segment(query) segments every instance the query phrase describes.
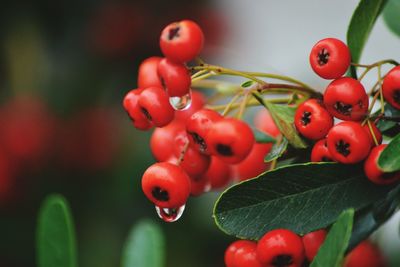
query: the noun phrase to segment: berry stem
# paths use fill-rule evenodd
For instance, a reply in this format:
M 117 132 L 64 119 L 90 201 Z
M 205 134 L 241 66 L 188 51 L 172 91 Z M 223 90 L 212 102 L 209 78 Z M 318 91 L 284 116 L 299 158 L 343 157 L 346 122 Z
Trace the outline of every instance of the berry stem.
M 379 88 L 380 102 L 381 112 L 383 115 L 385 111 L 384 108 L 384 101 L 382 87 L 382 80 L 381 69 L 381 65 L 379 65 L 378 68 L 378 80 Z
M 237 116 L 238 119 L 241 119 L 242 118 L 248 102 L 249 98 L 250 94 L 249 96 L 249 91 L 245 92 L 244 96 L 240 104 L 240 106 Z
M 241 96 L 242 92 L 238 92 L 230 101 L 226 106 L 224 110 L 221 115 L 224 116 L 230 111 L 232 106 L 240 96 Z
M 291 98 L 274 98 L 268 100 L 269 102 L 277 104 L 286 104 L 290 102 L 291 100 Z M 210 105 L 206 107 L 217 111 L 220 110 L 224 110 L 226 107 L 226 105 Z M 247 103 L 246 107 L 255 106 L 259 106 L 260 104 L 258 101 L 254 99 L 250 99 Z M 231 109 L 235 109 L 239 107 L 240 107 L 241 104 L 240 103 L 236 103 L 231 105 Z
M 358 79 L 360 81 L 364 78 L 369 71 L 376 67 L 381 68 L 382 65 L 387 64 L 391 64 L 396 66 L 400 64 L 396 61 L 391 59 L 386 59 L 388 60 L 382 60 L 375 63 L 369 65 L 352 63 L 353 66 L 365 68 L 365 69 L 362 73 Z
M 376 136 L 371 124 L 371 122 L 368 118 L 367 122 L 369 130 L 373 138 L 374 143 L 377 147 L 379 144 L 377 140 Z

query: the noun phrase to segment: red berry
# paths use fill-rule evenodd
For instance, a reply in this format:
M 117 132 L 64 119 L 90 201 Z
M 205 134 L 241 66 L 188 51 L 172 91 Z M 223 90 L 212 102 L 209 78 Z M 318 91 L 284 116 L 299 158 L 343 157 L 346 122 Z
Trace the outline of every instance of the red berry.
M 261 109 L 256 115 L 254 119 L 254 123 L 255 127 L 261 131 L 266 133 L 274 137 L 278 137 L 280 134 L 280 132 L 274 121 L 272 117 L 266 109 Z
M 182 20 L 184 21 L 176 22 L 172 23 L 165 27 L 162 32 L 160 38 L 160 46 L 163 53 L 166 57 L 174 61 L 179 62 L 185 62 L 189 61 L 193 59 L 199 55 L 203 47 L 204 40 L 204 36 L 202 31 L 200 27 L 194 22 L 189 20 Z
M 333 161 L 332 157 L 329 151 L 327 146 L 327 142 L 326 138 L 324 138 L 315 143 L 311 152 L 311 161 L 314 162 L 328 162 Z
M 306 257 L 310 263 L 311 262 L 312 262 L 314 258 L 317 254 L 318 250 L 325 240 L 327 234 L 327 230 L 321 229 L 304 235 L 302 238 L 303 243 Z
M 156 160 L 160 162 L 164 161 L 168 161 L 171 157 L 175 157 L 174 153 L 175 149 L 175 139 L 178 133 L 182 131 L 186 128 L 185 127 L 184 123 L 178 120 L 173 120 L 171 123 L 164 127 L 160 128 L 156 128 L 152 134 L 150 141 L 150 147 L 153 155 Z
M 225 263 L 226 267 L 263 267 L 259 261 L 257 260 L 257 256 L 256 251 L 257 245 L 255 242 L 243 240 L 239 240 L 231 244 L 228 248 L 225 253 Z
M 196 112 L 204 107 L 205 103 L 205 98 L 202 93 L 199 92 L 192 89 L 191 92 L 191 104 L 189 108 L 182 110 L 177 110 L 175 113 L 175 117 L 176 119 L 184 121 L 184 122 Z
M 316 99 L 311 99 L 304 102 L 300 105 L 296 111 L 295 115 L 294 120 L 295 125 L 300 134 L 309 139 L 318 140 L 325 137 L 328 132 L 333 125 L 333 118 L 329 113 L 321 104 L 321 102 Z
M 378 164 L 378 160 L 380 155 L 387 145 L 383 144 L 375 147 L 372 149 L 368 157 L 364 163 L 364 170 L 365 174 L 370 181 L 376 184 L 386 185 L 387 184 L 391 184 L 395 182 L 400 179 L 400 171 L 387 173 L 383 172 L 380 168 Z
M 234 267 L 236 266 L 235 261 L 235 255 L 238 249 L 240 248 L 247 247 L 252 247 L 257 245 L 254 242 L 246 240 L 239 240 L 230 244 L 228 248 L 226 249 L 224 259 L 226 267 Z
M 221 160 L 217 157 L 213 156 L 211 156 L 211 162 L 209 167 L 206 172 L 203 176 L 204 179 L 207 180 L 212 189 L 217 190 L 223 188 L 227 186 L 231 180 L 232 173 L 231 168 L 232 167 Z
M 267 170 L 269 166 L 269 163 L 265 163 L 264 160 L 265 157 L 269 152 L 271 150 L 272 144 L 261 144 L 255 143 L 252 149 L 249 154 L 244 160 L 237 164 L 233 166 L 234 171 L 237 178 L 241 181 L 256 177 Z
M 123 106 L 131 120 L 132 120 L 134 127 L 140 130 L 146 130 L 151 129 L 152 125 L 143 113 L 140 108 L 138 104 L 139 97 L 143 89 L 135 89 L 130 91 L 125 95 L 125 96 L 123 100 Z
M 155 86 L 156 87 L 162 87 L 161 79 L 160 78 L 158 74 L 158 67 L 159 63 L 162 59 L 161 57 L 157 57 L 153 56 L 155 57 L 150 57 L 146 59 L 140 64 L 138 72 L 138 87 L 141 88 L 146 88 Z
M 299 267 L 301 266 L 304 260 L 304 249 L 302 241 L 300 237 L 292 231 L 284 229 L 277 229 L 269 232 L 264 235 L 259 241 L 257 247 L 257 257 L 260 262 L 265 266 L 271 267 L 276 266 Z
M 316 43 L 312 49 L 309 58 L 310 64 L 315 73 L 321 77 L 325 79 L 336 79 L 340 77 L 345 73 L 349 66 L 351 61 L 351 56 L 350 51 L 346 44 L 339 40 L 334 38 L 326 38 Z
M 142 189 L 147 198 L 157 206 L 161 208 L 177 208 L 185 204 L 190 194 L 190 179 L 181 167 L 167 162 L 163 162 L 161 163 L 156 163 L 149 167 L 144 173 L 142 179 Z
M 388 266 L 379 248 L 374 245 L 369 241 L 367 240 L 362 242 L 357 246 L 346 256 L 345 261 L 343 266 L 346 267 L 384 267 Z
M 254 134 L 250 128 L 245 122 L 231 118 L 224 118 L 213 123 L 205 139 L 207 147 L 211 154 L 218 157 L 225 162 L 231 164 L 238 163 L 245 159 L 250 152 L 255 142 Z
M 370 122 L 370 125 L 372 129 L 374 135 L 378 144 L 381 144 L 382 142 L 382 135 L 380 131 L 375 124 L 376 123 Z M 372 134 L 369 126 L 367 122 L 363 127 L 364 129 L 367 133 L 371 142 L 371 146 L 375 146 L 376 145 L 374 139 L 373 135 Z
M 193 114 L 186 122 L 186 130 L 189 136 L 189 139 L 192 146 L 199 151 L 204 153 L 208 153 L 207 149 L 207 145 L 205 139 L 207 134 L 214 123 L 219 120 L 223 118 L 218 112 L 208 109 L 201 109 Z
M 153 123 L 157 127 L 162 127 L 167 125 L 173 120 L 174 116 L 174 110 L 169 103 L 169 97 L 163 89 L 159 87 L 149 87 L 143 91 L 140 95 L 138 102 L 140 109 L 147 119 L 149 121 Z
M 324 102 L 325 106 L 330 113 L 337 118 L 343 120 L 359 121 L 364 118 L 367 112 L 369 104 L 368 101 L 368 97 L 363 86 L 359 81 L 352 78 L 347 77 L 343 77 L 333 81 L 328 86 L 325 91 L 324 96 Z
M 177 63 L 172 61 L 167 58 L 163 58 L 160 62 L 158 66 L 158 73 L 162 81 L 163 85 L 167 91 L 170 97 L 180 97 L 188 94 L 190 90 L 191 81 L 191 77 L 189 71 L 186 66 L 182 63 Z
M 370 150 L 371 146 L 370 140 L 367 133 L 359 123 L 355 122 L 348 121 L 344 121 L 332 127 L 327 136 L 327 141 L 328 149 L 334 160 L 343 163 L 347 164 L 351 164 L 356 163 L 361 161 L 367 157 Z
M 209 181 L 203 176 L 199 177 L 190 177 L 191 179 L 191 196 L 199 196 L 206 192 L 210 190 Z
M 400 66 L 397 66 L 390 70 L 383 80 L 382 88 L 384 99 L 391 105 L 396 109 L 400 109 Z

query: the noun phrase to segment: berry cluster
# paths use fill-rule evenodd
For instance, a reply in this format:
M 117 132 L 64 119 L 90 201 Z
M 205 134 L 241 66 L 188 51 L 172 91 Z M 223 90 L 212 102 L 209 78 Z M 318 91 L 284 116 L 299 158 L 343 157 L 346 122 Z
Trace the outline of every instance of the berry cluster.
M 364 167 L 365 173 L 369 180 L 377 184 L 390 184 L 400 179 L 400 173 L 384 173 L 379 167 L 377 163 L 380 154 L 386 145 L 382 144 L 382 135 L 375 123 L 369 117 L 373 107 L 369 108 L 369 98 L 361 81 L 348 77 L 342 77 L 350 65 L 350 52 L 347 46 L 339 40 L 332 38 L 320 40 L 312 49 L 310 55 L 310 63 L 313 70 L 321 77 L 327 79 L 334 79 L 326 88 L 322 99 L 308 99 L 299 106 L 295 115 L 295 127 L 301 135 L 308 139 L 316 141 L 311 153 L 312 162 L 329 161 L 334 161 L 346 164 L 354 164 L 365 160 Z M 395 66 L 383 79 L 381 91 L 377 91 L 374 95 L 382 94 L 385 100 L 395 108 L 400 108 L 400 66 Z M 334 125 L 334 118 L 342 121 Z
M 327 231 L 323 229 L 311 232 L 301 237 L 289 230 L 283 229 L 276 229 L 267 233 L 257 242 L 246 240 L 239 240 L 230 244 L 226 250 L 224 259 L 226 267 L 293 267 L 308 266 L 308 263 L 312 262 L 327 235 Z M 383 267 L 387 266 L 384 257 L 377 246 L 367 240 L 362 242 L 347 255 L 342 267 L 364 266 L 375 267 Z

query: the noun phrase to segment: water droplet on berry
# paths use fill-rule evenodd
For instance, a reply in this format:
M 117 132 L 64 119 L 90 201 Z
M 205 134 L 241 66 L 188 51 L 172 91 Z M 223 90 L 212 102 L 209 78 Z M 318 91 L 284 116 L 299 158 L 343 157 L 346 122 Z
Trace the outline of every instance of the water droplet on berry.
M 183 96 L 179 97 L 170 97 L 169 100 L 170 103 L 173 108 L 180 111 L 188 109 L 191 105 L 191 94 L 189 91 L 189 93 Z
M 185 205 L 183 205 L 177 208 L 161 208 L 157 206 L 155 206 L 155 208 L 159 217 L 166 222 L 174 222 L 180 219 L 185 209 Z
M 209 182 L 205 185 L 204 190 L 205 194 L 206 193 L 211 191 L 212 187 L 211 183 Z

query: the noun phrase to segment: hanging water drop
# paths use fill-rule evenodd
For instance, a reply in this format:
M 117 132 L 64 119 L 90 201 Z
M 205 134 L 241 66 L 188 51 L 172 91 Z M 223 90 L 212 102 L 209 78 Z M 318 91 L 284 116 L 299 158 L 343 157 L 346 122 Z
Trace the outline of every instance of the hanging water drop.
M 210 192 L 212 188 L 212 186 L 210 182 L 207 182 L 204 188 L 204 193 Z
M 183 96 L 179 97 L 171 97 L 170 96 L 169 101 L 172 107 L 176 110 L 180 111 L 188 109 L 191 105 L 192 100 L 191 98 L 191 94 L 189 91 L 189 93 Z
M 185 209 L 185 205 L 183 205 L 177 208 L 161 208 L 157 206 L 155 206 L 155 208 L 159 217 L 166 222 L 174 222 L 180 219 L 181 215 L 182 216 Z

